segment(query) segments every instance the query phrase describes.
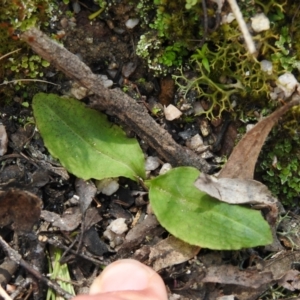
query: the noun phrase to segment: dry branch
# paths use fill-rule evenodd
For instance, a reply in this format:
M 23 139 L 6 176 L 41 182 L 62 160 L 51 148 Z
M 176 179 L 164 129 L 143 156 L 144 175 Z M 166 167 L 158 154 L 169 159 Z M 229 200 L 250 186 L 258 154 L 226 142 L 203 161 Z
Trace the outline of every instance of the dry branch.
M 115 115 L 126 124 L 143 140 L 158 152 L 159 155 L 174 166 L 182 165 L 195 167 L 204 172 L 209 173 L 212 171 L 212 167 L 203 159 L 190 150 L 178 145 L 172 138 L 170 134 L 158 125 L 148 113 L 146 109 L 119 89 L 108 89 L 104 87 L 101 80 L 97 75 L 93 74 L 89 67 L 79 60 L 77 56 L 71 53 L 62 46 L 47 36 L 36 28 L 32 28 L 22 34 L 21 38 L 38 54 L 68 76 L 83 86 L 92 91 L 95 95 L 93 99 L 93 107 L 100 110 L 106 110 Z

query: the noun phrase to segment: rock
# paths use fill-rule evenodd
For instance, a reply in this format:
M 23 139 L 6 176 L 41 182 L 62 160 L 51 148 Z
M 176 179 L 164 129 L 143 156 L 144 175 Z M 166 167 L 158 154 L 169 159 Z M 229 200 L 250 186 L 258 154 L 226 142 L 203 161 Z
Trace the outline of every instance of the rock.
M 126 223 L 125 224 L 126 219 L 124 218 L 118 218 L 110 223 L 110 224 L 107 228 L 116 234 L 121 235 L 124 233 L 128 230 L 128 227 Z
M 118 179 L 114 178 L 107 178 L 105 179 L 96 181 L 96 184 L 98 191 L 105 195 L 109 196 L 115 193 L 119 188 L 119 186 Z
M 187 147 L 188 147 L 193 150 L 194 150 L 203 145 L 203 141 L 202 137 L 198 134 L 197 134 L 191 138 L 191 139 L 186 142 Z
M 170 121 L 180 118 L 180 117 L 182 114 L 182 113 L 179 109 L 174 106 L 174 105 L 171 104 L 166 107 L 167 106 L 164 106 L 164 110 L 165 118 L 169 121 Z
M 253 29 L 255 32 L 259 32 L 264 31 L 270 29 L 270 22 L 268 18 L 266 17 L 264 13 L 260 13 L 251 18 L 251 25 Z
M 273 66 L 271 61 L 265 60 L 263 60 L 259 63 L 261 63 L 261 70 L 265 72 L 269 75 L 271 75 L 273 71 Z
M 291 96 L 296 89 L 299 91 L 300 89 L 300 85 L 298 81 L 296 80 L 295 76 L 291 73 L 286 73 L 278 77 L 277 84 L 277 85 L 284 93 L 285 98 L 287 98 Z
M 166 173 L 170 170 L 172 169 L 172 165 L 168 163 L 164 163 L 159 172 L 159 175 L 162 175 Z
M 146 171 L 152 171 L 158 168 L 160 164 L 160 161 L 158 157 L 150 156 L 148 157 L 147 158 L 145 163 L 145 167 Z
M 127 20 L 125 24 L 125 25 L 128 29 L 132 29 L 137 25 L 139 24 L 139 19 L 135 18 L 131 18 Z

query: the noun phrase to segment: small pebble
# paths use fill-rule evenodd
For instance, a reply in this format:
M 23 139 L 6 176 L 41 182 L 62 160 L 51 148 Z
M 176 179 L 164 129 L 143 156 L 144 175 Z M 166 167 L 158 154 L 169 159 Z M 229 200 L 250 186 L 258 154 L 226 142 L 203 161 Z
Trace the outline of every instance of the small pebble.
M 77 2 L 79 1 L 72 1 L 72 5 L 74 13 L 77 14 L 81 11 L 81 8 L 79 3 Z
M 235 20 L 235 17 L 233 13 L 231 11 L 229 14 L 225 15 L 222 17 L 222 22 L 220 23 L 224 24 L 228 23 L 228 24 Z
M 269 75 L 271 75 L 273 71 L 273 66 L 271 61 L 265 60 L 263 60 L 260 62 L 261 66 L 261 70 L 265 72 Z
M 113 83 L 113 81 L 108 79 L 109 78 L 105 75 L 98 75 L 98 76 L 101 80 L 104 87 L 107 88 L 112 87 Z
M 211 132 L 211 128 L 207 120 L 203 119 L 202 121 L 201 119 L 200 125 L 200 129 L 201 133 L 204 137 L 208 136 Z
M 131 18 L 127 20 L 125 24 L 125 25 L 128 29 L 132 29 L 137 25 L 139 24 L 139 19 L 135 18 Z
M 197 134 L 191 138 L 191 139 L 186 142 L 186 146 L 193 150 L 194 150 L 203 145 L 203 141 L 202 137 L 198 134 Z
M 169 163 L 164 163 L 159 172 L 159 175 L 162 175 L 166 173 L 170 170 L 172 169 L 172 165 Z
M 158 168 L 160 164 L 159 158 L 158 157 L 150 156 L 148 157 L 147 158 L 145 163 L 145 167 L 146 171 L 152 171 Z
M 194 102 L 193 106 L 194 114 L 197 116 L 202 114 L 206 112 L 205 111 L 202 106 L 200 102 L 198 101 L 196 102 Z
M 89 95 L 89 91 L 85 87 L 81 86 L 76 82 L 74 82 L 70 90 L 71 95 L 77 99 L 80 100 L 88 96 Z
M 129 78 L 135 71 L 137 67 L 137 63 L 132 61 L 129 62 L 123 65 L 122 70 L 122 74 L 125 78 Z
M 165 118 L 169 121 L 170 121 L 180 118 L 180 117 L 182 114 L 182 113 L 179 109 L 174 106 L 174 105 L 171 104 L 166 107 L 164 105 L 164 110 Z
M 298 81 L 296 80 L 295 76 L 291 73 L 286 73 L 278 77 L 277 84 L 278 87 L 283 91 L 286 98 L 290 97 L 297 87 L 298 92 L 300 89 L 300 85 Z M 275 89 L 274 90 L 275 92 Z
M 251 18 L 251 25 L 253 29 L 255 32 L 259 32 L 264 31 L 270 29 L 270 22 L 269 20 L 264 13 L 260 13 Z
M 254 124 L 247 124 L 246 127 L 246 132 L 248 132 L 256 125 Z
M 7 133 L 4 125 L 2 124 L 0 124 L 0 156 L 1 156 L 5 155 L 7 151 L 8 139 Z
M 191 129 L 187 129 L 187 130 L 182 131 L 177 134 L 184 140 L 187 140 L 189 138 L 193 135 L 193 131 Z
M 128 230 L 128 227 L 125 221 L 127 220 L 124 218 L 118 218 L 110 223 L 110 225 L 106 228 L 108 229 L 114 233 L 118 235 L 122 235 L 124 233 Z
M 200 155 L 201 157 L 201 158 L 205 159 L 209 159 L 214 157 L 214 154 L 212 152 L 208 151 L 205 152 Z
M 96 185 L 98 192 L 100 192 L 105 195 L 109 196 L 115 193 L 119 188 L 119 186 L 118 179 L 114 178 L 107 178 L 105 179 L 96 181 Z

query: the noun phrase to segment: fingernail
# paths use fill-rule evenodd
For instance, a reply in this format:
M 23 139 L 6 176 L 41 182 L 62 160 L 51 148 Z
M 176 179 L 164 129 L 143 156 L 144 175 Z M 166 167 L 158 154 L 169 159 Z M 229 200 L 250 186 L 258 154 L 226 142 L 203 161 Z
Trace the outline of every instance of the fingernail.
M 90 289 L 90 294 L 102 293 L 115 291 L 138 290 L 143 290 L 149 287 L 149 283 L 151 278 L 155 272 L 153 270 L 137 261 L 129 259 L 114 262 L 107 267 L 106 267 L 99 277 L 94 281 Z

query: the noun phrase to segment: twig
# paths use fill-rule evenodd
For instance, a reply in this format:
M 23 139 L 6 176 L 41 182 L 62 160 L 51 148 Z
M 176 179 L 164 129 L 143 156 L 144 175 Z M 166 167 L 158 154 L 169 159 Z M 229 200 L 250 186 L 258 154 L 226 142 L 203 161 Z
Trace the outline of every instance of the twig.
M 17 49 L 8 53 L 7 53 L 4 55 L 0 57 L 0 61 L 1 60 L 6 57 L 12 54 L 21 50 L 21 48 Z
M 5 300 L 12 300 L 12 299 L 6 292 L 0 284 L 0 296 Z
M 53 282 L 41 274 L 36 270 L 31 267 L 26 261 L 22 259 L 21 255 L 7 244 L 0 235 L 0 244 L 3 249 L 8 257 L 12 260 L 14 261 L 25 269 L 33 275 L 39 280 L 43 282 L 49 287 L 54 290 L 59 295 L 63 297 L 65 297 L 65 299 L 71 299 L 75 296 L 73 296 L 62 289 L 57 283 Z
M 5 85 L 12 83 L 15 84 L 19 82 L 38 82 L 50 84 L 58 86 L 60 85 L 47 81 L 38 79 L 17 79 L 19 80 L 5 81 L 4 82 L 0 84 L 0 86 Z
M 236 0 L 227 0 L 236 19 L 238 23 L 244 37 L 244 39 L 248 49 L 248 51 L 251 55 L 255 55 L 257 52 L 254 42 L 245 22 L 239 7 L 237 4 Z
M 28 277 L 22 281 L 19 283 L 18 283 L 17 288 L 12 294 L 11 292 L 11 297 L 12 299 L 16 299 L 29 285 L 33 283 L 32 278 L 28 278 Z
M 190 150 L 179 145 L 174 141 L 169 133 L 156 123 L 154 119 L 148 114 L 147 110 L 133 99 L 119 89 L 108 89 L 104 87 L 103 82 L 97 75 L 93 74 L 89 67 L 82 62 L 78 57 L 67 50 L 61 45 L 51 39 L 39 30 L 35 28 L 31 28 L 22 34 L 21 37 L 33 50 L 46 60 L 53 64 L 57 68 L 63 72 L 69 77 L 75 80 L 80 84 L 94 93 L 93 102 L 93 107 L 100 110 L 105 110 L 116 116 L 136 133 L 142 140 L 150 145 L 162 157 L 174 166 L 182 165 L 195 167 L 206 173 L 212 172 L 213 167 L 209 165 L 206 161 Z

